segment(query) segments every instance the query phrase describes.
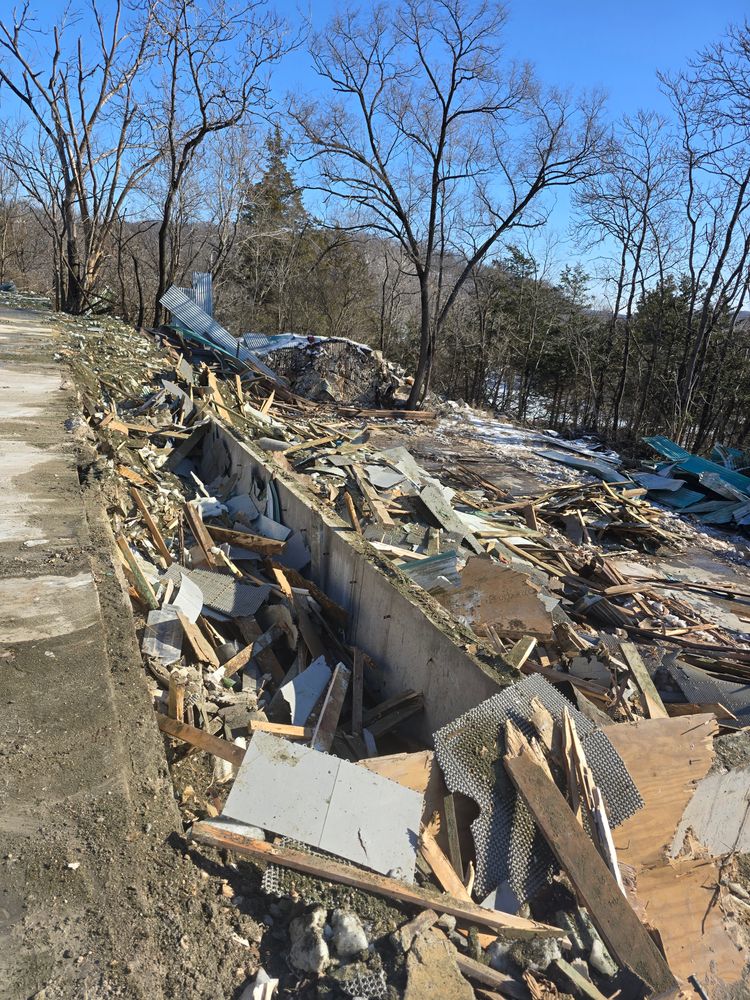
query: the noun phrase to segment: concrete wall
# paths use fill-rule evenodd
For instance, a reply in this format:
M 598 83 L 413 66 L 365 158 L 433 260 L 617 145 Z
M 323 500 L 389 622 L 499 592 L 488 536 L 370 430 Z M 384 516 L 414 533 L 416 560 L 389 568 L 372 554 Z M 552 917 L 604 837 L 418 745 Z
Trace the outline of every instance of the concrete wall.
M 410 688 L 424 693 L 425 712 L 408 723 L 422 740 L 430 740 L 431 732 L 492 695 L 515 677 L 501 677 L 466 651 L 473 638 L 437 602 L 387 562 L 362 538 L 333 513 L 326 511 L 296 477 L 272 465 L 260 450 L 240 441 L 216 421 L 204 440 L 201 477 L 206 484 L 221 475 L 232 478 L 236 492 L 247 492 L 254 475 L 265 482 L 272 477 L 279 496 L 284 524 L 303 533 L 312 553 L 311 579 L 332 599 L 350 611 L 348 641 L 362 649 L 380 667 L 378 690 L 384 699 Z

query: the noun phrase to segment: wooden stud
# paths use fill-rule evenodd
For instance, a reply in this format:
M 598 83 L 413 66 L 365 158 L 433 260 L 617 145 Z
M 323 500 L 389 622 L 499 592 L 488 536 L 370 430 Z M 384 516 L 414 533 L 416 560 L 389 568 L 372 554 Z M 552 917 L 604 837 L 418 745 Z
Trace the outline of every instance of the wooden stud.
M 354 866 L 251 838 L 209 822 L 201 821 L 192 825 L 191 838 L 197 842 L 222 849 L 231 850 L 244 857 L 267 864 L 272 863 L 322 879 L 346 885 L 412 905 L 452 915 L 458 919 L 488 927 L 499 933 L 510 933 L 516 937 L 566 937 L 563 930 L 520 917 L 485 908 L 475 903 L 432 892 L 396 879 L 376 874 Z
M 663 956 L 619 888 L 613 876 L 591 841 L 577 822 L 569 806 L 556 786 L 526 751 L 514 757 L 506 756 L 504 760 L 506 769 L 561 866 L 566 872 L 609 950 L 619 965 L 629 968 L 655 990 L 671 989 L 677 983 Z
M 228 741 L 212 735 L 201 729 L 180 722 L 160 713 L 155 713 L 159 729 L 164 733 L 229 762 L 235 767 L 239 767 L 243 760 L 246 752 L 243 748 Z

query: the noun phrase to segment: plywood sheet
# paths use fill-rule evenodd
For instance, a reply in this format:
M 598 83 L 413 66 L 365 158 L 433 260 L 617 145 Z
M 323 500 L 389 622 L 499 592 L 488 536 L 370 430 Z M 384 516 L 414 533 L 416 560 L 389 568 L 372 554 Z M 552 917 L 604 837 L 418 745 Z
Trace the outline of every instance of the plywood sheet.
M 716 861 L 685 859 L 670 861 L 667 856 L 683 812 L 693 796 L 697 783 L 706 776 L 713 759 L 712 739 L 717 727 L 713 715 L 700 715 L 648 720 L 608 727 L 607 734 L 622 757 L 645 802 L 644 808 L 613 831 L 619 862 L 632 866 L 635 874 L 635 894 L 631 901 L 644 920 L 659 932 L 670 967 L 683 984 L 694 974 L 710 994 L 720 983 L 733 984 L 740 978 L 744 964 L 743 953 L 736 947 L 726 927 L 720 905 L 711 905 L 718 876 Z
M 713 758 L 712 739 L 717 730 L 716 721 L 710 713 L 685 717 L 648 720 L 608 727 L 607 734 L 623 761 L 644 800 L 644 808 L 613 831 L 619 861 L 636 866 L 649 866 L 664 862 L 677 826 L 697 784 L 709 771 Z
M 485 557 L 470 557 L 461 573 L 461 586 L 436 596 L 438 600 L 453 613 L 474 625 L 492 624 L 505 633 L 516 633 L 546 638 L 552 634 L 552 617 L 537 593 L 530 584 L 526 574 Z

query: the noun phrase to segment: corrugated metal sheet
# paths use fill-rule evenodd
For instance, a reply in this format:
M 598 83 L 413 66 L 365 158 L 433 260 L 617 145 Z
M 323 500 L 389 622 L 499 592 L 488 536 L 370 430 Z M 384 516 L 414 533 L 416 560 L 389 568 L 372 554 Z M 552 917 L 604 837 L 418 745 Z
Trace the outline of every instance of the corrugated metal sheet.
M 183 326 L 216 345 L 224 351 L 240 360 L 253 365 L 276 382 L 279 377 L 221 325 L 211 317 L 185 294 L 185 292 L 176 286 L 171 286 L 159 300 Z
M 213 300 L 212 277 L 210 273 L 204 272 L 194 272 L 192 278 L 192 296 L 198 307 L 202 309 L 209 317 L 213 317 Z

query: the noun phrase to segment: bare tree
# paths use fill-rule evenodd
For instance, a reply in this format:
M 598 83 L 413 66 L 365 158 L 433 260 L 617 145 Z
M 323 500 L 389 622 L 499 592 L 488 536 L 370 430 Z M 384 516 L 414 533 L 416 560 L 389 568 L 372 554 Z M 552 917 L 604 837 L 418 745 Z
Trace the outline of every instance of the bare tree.
M 201 146 L 209 137 L 228 132 L 245 123 L 253 110 L 264 108 L 268 98 L 268 68 L 284 51 L 283 24 L 263 0 L 243 0 L 238 5 L 226 0 L 212 0 L 201 5 L 189 0 L 158 0 L 154 9 L 155 22 L 160 32 L 156 58 L 162 72 L 161 93 L 152 111 L 156 148 L 163 150 L 165 185 L 161 201 L 158 237 L 157 286 L 154 307 L 154 325 L 161 323 L 164 312 L 159 300 L 174 278 L 176 262 L 170 252 L 169 239 L 175 204 L 181 184 Z
M 122 0 L 115 0 L 112 12 L 106 18 L 97 0 L 90 0 L 90 19 L 81 26 L 68 12 L 52 28 L 50 37 L 39 28 L 29 2 L 0 22 L 0 90 L 12 94 L 43 133 L 57 157 L 62 184 L 61 207 L 64 236 L 63 308 L 76 314 L 86 308 L 107 251 L 108 242 L 123 213 L 126 200 L 157 159 L 158 153 L 146 154 L 137 87 L 146 64 L 153 20 L 149 9 L 125 25 Z
M 683 201 L 686 224 L 686 256 L 691 286 L 684 355 L 679 375 L 680 438 L 687 438 L 693 431 L 693 405 L 701 382 L 714 332 L 728 319 L 732 330 L 739 315 L 739 307 L 746 293 L 750 257 L 750 25 L 732 28 L 724 40 L 704 50 L 682 74 L 660 77 L 676 113 L 683 179 Z
M 624 116 L 603 155 L 600 170 L 580 187 L 577 199 L 580 225 L 578 229 L 579 240 L 591 246 L 605 242 L 614 253 L 614 273 L 609 275 L 614 290 L 607 349 L 602 356 L 594 390 L 592 419 L 597 425 L 604 398 L 605 378 L 611 366 L 620 334 L 622 340 L 617 381 L 612 403 L 611 431 L 615 440 L 620 433 L 621 413 L 632 348 L 632 321 L 638 293 L 658 272 L 659 231 L 665 219 L 665 209 L 675 194 L 674 160 L 666 119 L 652 112 L 639 112 L 632 116 Z
M 539 226 L 545 217 L 540 196 L 545 190 L 573 183 L 590 173 L 599 144 L 598 99 L 579 103 L 559 91 L 543 91 L 528 67 L 511 64 L 502 54 L 501 38 L 506 19 L 505 7 L 487 0 L 400 0 L 392 6 L 377 6 L 369 17 L 350 9 L 333 20 L 325 34 L 316 38 L 312 52 L 318 73 L 331 84 L 335 95 L 323 105 L 298 103 L 291 109 L 312 154 L 319 158 L 324 191 L 358 212 L 357 226 L 399 241 L 420 288 L 420 351 L 409 407 L 418 406 L 428 389 L 439 333 L 464 283 L 492 247 L 515 226 Z M 447 272 L 444 266 L 447 253 L 461 258 L 461 266 Z

